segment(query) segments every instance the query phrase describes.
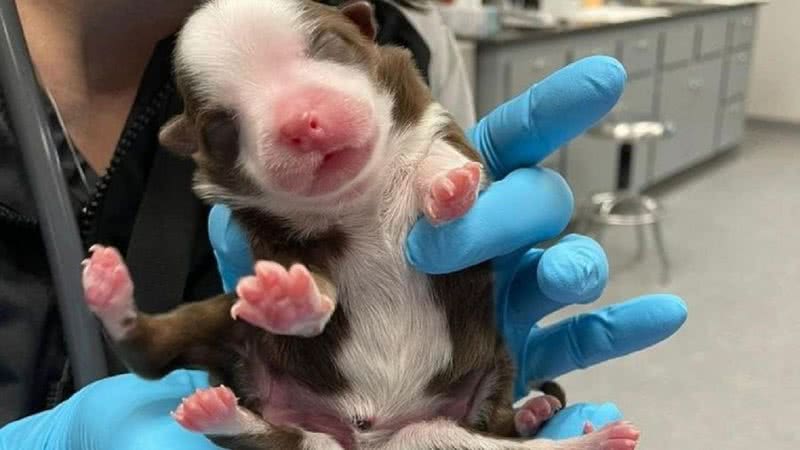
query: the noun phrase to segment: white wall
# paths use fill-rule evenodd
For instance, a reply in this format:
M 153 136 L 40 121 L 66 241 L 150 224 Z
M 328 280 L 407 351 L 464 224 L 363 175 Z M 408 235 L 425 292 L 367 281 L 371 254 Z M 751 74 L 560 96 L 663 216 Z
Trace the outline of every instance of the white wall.
M 800 0 L 771 0 L 768 4 L 760 7 L 760 15 L 755 44 L 754 64 L 751 70 L 750 90 L 748 109 L 748 114 L 761 118 L 800 123 Z

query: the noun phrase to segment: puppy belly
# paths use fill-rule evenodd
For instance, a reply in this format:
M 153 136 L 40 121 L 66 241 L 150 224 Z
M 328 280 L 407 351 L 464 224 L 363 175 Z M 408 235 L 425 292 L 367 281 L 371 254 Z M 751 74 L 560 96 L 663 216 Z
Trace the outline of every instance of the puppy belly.
M 330 398 L 314 393 L 308 388 L 293 380 L 281 377 L 273 376 L 268 380 L 263 380 L 264 391 L 260 393 L 262 397 L 261 404 L 261 416 L 272 425 L 279 426 L 295 427 L 307 431 L 326 434 L 332 436 L 343 448 L 351 448 L 355 439 L 354 435 L 355 429 L 352 419 L 343 414 L 331 406 Z

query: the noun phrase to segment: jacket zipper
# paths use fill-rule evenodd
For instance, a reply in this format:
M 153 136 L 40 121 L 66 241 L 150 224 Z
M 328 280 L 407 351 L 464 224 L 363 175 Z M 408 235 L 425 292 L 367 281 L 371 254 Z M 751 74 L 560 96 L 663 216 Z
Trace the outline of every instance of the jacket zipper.
M 36 225 L 37 222 L 35 220 L 18 213 L 15 211 L 10 209 L 4 205 L 0 203 L 0 216 L 4 221 L 9 222 L 15 225 L 30 226 Z
M 113 176 L 137 139 L 139 135 L 163 108 L 174 88 L 171 83 L 168 83 L 160 89 L 155 98 L 145 109 L 136 116 L 131 126 L 125 130 L 115 151 L 109 166 L 104 175 L 97 181 L 94 192 L 88 200 L 84 202 L 79 215 L 79 229 L 82 241 L 85 243 L 90 236 L 96 217 L 97 211 L 106 194 Z
M 139 135 L 163 108 L 174 88 L 171 83 L 167 83 L 157 94 L 152 103 L 136 116 L 132 125 L 125 130 L 115 151 L 106 173 L 97 181 L 95 191 L 89 199 L 83 204 L 79 217 L 79 230 L 82 241 L 85 245 L 93 227 L 97 209 L 105 196 L 113 175 L 118 169 L 120 165 Z M 56 405 L 70 396 L 71 392 L 68 387 L 71 383 L 70 361 L 67 357 L 60 379 L 51 382 L 48 391 L 48 404 Z

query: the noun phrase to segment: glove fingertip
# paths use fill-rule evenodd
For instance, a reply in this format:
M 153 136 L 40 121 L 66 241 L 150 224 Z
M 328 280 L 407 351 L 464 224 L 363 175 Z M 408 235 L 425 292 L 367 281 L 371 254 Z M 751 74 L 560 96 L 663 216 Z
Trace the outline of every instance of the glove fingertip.
M 613 57 L 604 55 L 597 55 L 584 58 L 580 63 L 584 63 L 592 66 L 591 73 L 595 74 L 592 79 L 596 82 L 596 87 L 601 88 L 600 92 L 604 93 L 606 97 L 616 102 L 622 96 L 627 78 L 627 73 L 624 66 L 620 61 Z
M 600 297 L 607 284 L 609 270 L 607 258 L 602 248 L 589 238 L 563 241 L 547 250 L 542 257 L 537 272 L 537 276 L 540 288 L 545 295 L 554 301 L 567 304 L 574 303 L 589 303 Z
M 674 295 L 663 294 L 658 296 L 659 302 L 660 315 L 663 319 L 663 323 L 662 328 L 665 338 L 673 334 L 684 324 L 688 317 L 688 308 L 684 300 L 679 297 Z
M 537 438 L 543 438 L 555 440 L 567 439 L 582 436 L 584 424 L 588 421 L 597 429 L 622 418 L 622 414 L 615 404 L 609 402 L 601 404 L 580 403 L 572 405 L 559 412 L 547 422 L 537 435 Z

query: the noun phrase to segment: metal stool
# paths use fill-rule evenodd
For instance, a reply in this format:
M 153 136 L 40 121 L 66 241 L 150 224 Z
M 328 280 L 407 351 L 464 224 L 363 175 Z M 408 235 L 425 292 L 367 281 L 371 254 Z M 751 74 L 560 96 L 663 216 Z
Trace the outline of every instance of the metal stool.
M 590 135 L 614 140 L 620 144 L 621 162 L 618 171 L 617 191 L 597 193 L 591 196 L 590 203 L 585 219 L 590 223 L 600 227 L 594 238 L 600 243 L 607 226 L 632 226 L 636 228 L 638 245 L 637 260 L 644 256 L 645 239 L 644 226 L 652 229 L 656 246 L 662 265 L 662 283 L 668 283 L 670 275 L 670 269 L 660 225 L 661 208 L 655 199 L 630 189 L 630 159 L 636 145 L 670 137 L 673 133 L 671 125 L 652 121 L 638 121 L 632 122 L 608 121 L 589 131 Z

